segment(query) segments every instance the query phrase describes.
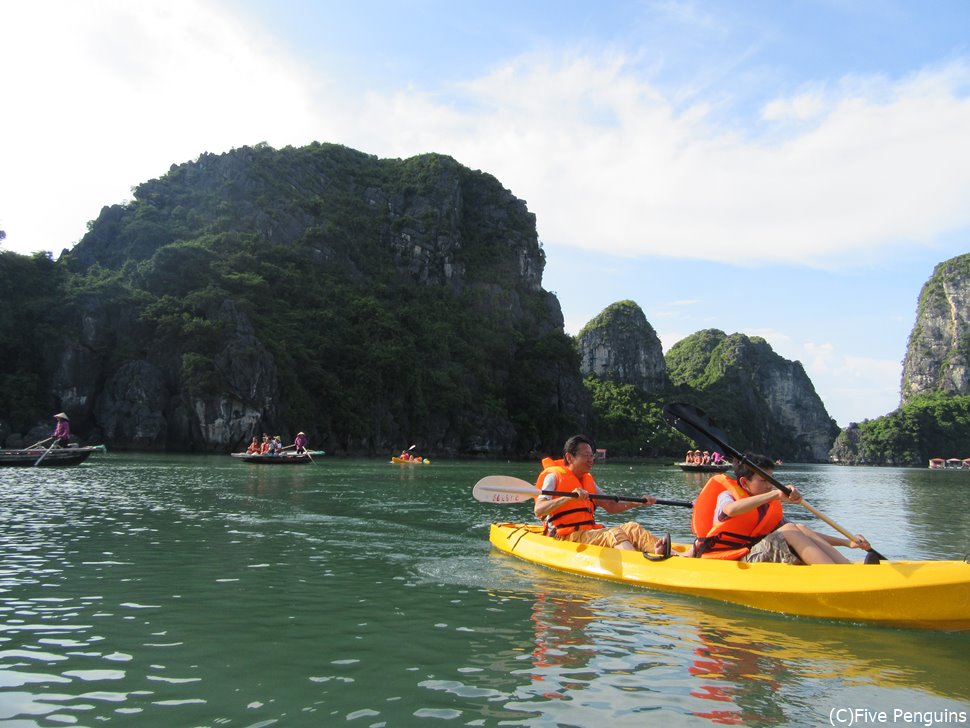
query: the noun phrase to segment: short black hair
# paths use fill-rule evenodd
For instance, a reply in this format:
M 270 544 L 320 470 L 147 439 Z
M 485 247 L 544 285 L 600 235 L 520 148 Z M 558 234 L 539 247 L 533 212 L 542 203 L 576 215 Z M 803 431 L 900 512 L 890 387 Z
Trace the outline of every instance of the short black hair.
M 579 446 L 584 443 L 590 446 L 594 450 L 592 441 L 584 435 L 578 434 L 568 438 L 563 447 L 563 457 L 565 458 L 566 454 L 575 456 Z
M 775 463 L 772 459 L 765 455 L 756 453 L 746 452 L 742 460 L 735 462 L 735 470 L 736 478 L 739 482 L 743 478 L 749 478 L 757 472 L 751 465 L 748 465 L 749 462 L 755 466 L 770 473 L 774 471 L 775 467 Z

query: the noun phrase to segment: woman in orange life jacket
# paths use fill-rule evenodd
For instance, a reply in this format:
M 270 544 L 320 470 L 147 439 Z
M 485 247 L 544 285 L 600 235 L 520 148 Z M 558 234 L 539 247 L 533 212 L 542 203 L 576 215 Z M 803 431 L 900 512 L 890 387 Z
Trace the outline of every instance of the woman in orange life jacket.
M 822 534 L 804 525 L 789 522 L 784 518 L 781 503 L 800 503 L 803 497 L 794 486 L 788 486 L 791 492 L 787 496 L 759 473 L 743 462 L 736 465 L 737 481 L 722 473 L 710 479 L 695 502 L 692 526 L 699 537 L 695 545 L 695 553 L 705 558 L 720 558 L 750 562 L 770 562 L 816 564 L 850 563 L 834 546 L 867 549 L 871 548 L 864 537 L 858 536 L 852 541 Z M 774 469 L 774 462 L 765 456 L 748 453 L 744 458 L 770 475 Z M 712 504 L 714 513 L 708 516 Z
M 633 521 L 609 529 L 595 522 L 594 509 L 598 505 L 610 513 L 619 513 L 639 505 L 653 505 L 657 499 L 644 495 L 645 503 L 602 501 L 594 502 L 589 495 L 602 493 L 592 477 L 593 451 L 590 441 L 582 435 L 575 435 L 565 442 L 562 461 L 543 460 L 544 469 L 536 482 L 536 487 L 543 491 L 572 491 L 577 497 L 537 494 L 534 511 L 536 516 L 546 524 L 547 532 L 558 539 L 601 546 L 659 554 L 668 554 L 669 541 L 667 537 L 658 538 Z

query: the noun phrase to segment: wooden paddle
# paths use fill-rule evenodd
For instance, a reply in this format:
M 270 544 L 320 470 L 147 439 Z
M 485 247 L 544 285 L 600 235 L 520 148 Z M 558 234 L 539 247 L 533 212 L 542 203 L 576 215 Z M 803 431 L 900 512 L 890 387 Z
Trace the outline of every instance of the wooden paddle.
M 52 439 L 52 436 L 51 436 L 26 447 L 27 450 L 32 449 L 38 446 L 43 444 Z
M 528 501 L 541 494 L 563 497 L 578 497 L 573 491 L 540 491 L 527 481 L 509 476 L 497 475 L 484 477 L 476 483 L 473 489 L 473 497 L 480 502 L 493 503 L 512 503 Z M 605 500 L 617 502 L 625 502 L 646 503 L 647 499 L 640 497 L 630 497 L 602 494 L 590 494 L 590 498 L 596 500 Z M 687 501 L 656 499 L 656 504 L 686 507 L 691 508 L 694 504 Z
M 40 464 L 58 442 L 55 439 L 48 448 L 38 459 L 34 464 L 34 468 L 40 465 Z
M 769 473 L 756 465 L 742 453 L 729 445 L 724 435 L 701 409 L 685 403 L 671 403 L 663 406 L 663 415 L 668 424 L 687 436 L 695 440 L 701 448 L 712 450 L 716 449 L 726 453 L 737 462 L 745 465 L 759 474 L 773 486 L 787 495 L 791 494 L 791 489 L 777 480 Z M 848 539 L 854 543 L 856 537 L 803 500 L 800 504 Z M 865 559 L 866 563 L 876 563 L 887 558 L 874 549 L 870 548 Z

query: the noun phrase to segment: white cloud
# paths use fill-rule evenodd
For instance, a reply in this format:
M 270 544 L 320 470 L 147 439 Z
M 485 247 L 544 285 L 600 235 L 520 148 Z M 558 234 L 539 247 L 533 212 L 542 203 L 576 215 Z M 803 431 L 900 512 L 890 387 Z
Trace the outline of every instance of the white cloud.
M 305 142 L 325 126 L 311 119 L 310 80 L 286 52 L 215 6 L 189 0 L 124 2 L 120 1 L 0 3 L 0 24 L 4 29 L 4 70 L 0 79 L 0 97 L 4 102 L 4 132 L 0 147 L 4 173 L 0 178 L 0 225 L 8 232 L 7 248 L 60 250 L 82 237 L 86 221 L 96 216 L 103 205 L 129 200 L 132 186 L 165 173 L 171 164 L 193 159 L 205 151 L 220 152 L 243 144 Z M 19 70 L 11 72 L 11 58 L 17 58 Z
M 790 120 L 803 121 L 815 118 L 819 116 L 829 109 L 823 95 L 818 92 L 804 92 L 790 98 L 781 98 L 775 99 L 765 104 L 762 110 L 762 118 L 768 121 L 774 122 Z
M 857 412 L 875 412 L 877 417 L 898 408 L 901 367 L 899 361 L 841 354 L 839 350 L 830 343 L 819 343 L 808 341 L 791 342 L 802 350 L 801 356 L 793 357 L 800 359 L 817 392 L 825 403 L 830 415 L 842 426 L 861 419 Z M 786 358 L 791 355 L 783 353 Z
M 434 148 L 452 154 L 468 165 L 488 170 L 531 204 L 547 245 L 561 244 L 626 256 L 660 255 L 735 261 L 751 260 L 832 266 L 845 256 L 860 258 L 894 246 L 932 243 L 946 233 L 970 224 L 970 138 L 970 99 L 966 94 L 968 69 L 960 63 L 927 70 L 900 80 L 848 78 L 825 96 L 804 94 L 768 103 L 765 118 L 780 124 L 743 132 L 722 124 L 704 102 L 682 110 L 615 56 L 601 58 L 536 56 L 518 59 L 462 88 L 468 108 L 458 111 L 428 96 L 372 100 L 373 109 L 383 106 L 391 112 L 376 120 L 388 133 L 371 128 L 370 135 L 394 157 Z M 803 122 L 788 130 L 791 116 Z
M 718 117 L 719 99 L 699 97 L 688 108 L 637 73 L 637 67 L 622 54 L 541 53 L 515 58 L 457 88 L 412 88 L 390 95 L 334 91 L 341 69 L 313 70 L 231 7 L 195 0 L 48 2 L 0 4 L 6 59 L 19 58 L 22 71 L 0 75 L 0 96 L 5 100 L 5 132 L 0 142 L 0 225 L 10 234 L 6 246 L 59 249 L 78 239 L 101 206 L 128 199 L 131 187 L 203 152 L 266 141 L 275 146 L 330 140 L 383 156 L 402 157 L 433 151 L 448 153 L 466 165 L 489 172 L 530 204 L 546 247 L 561 245 L 624 256 L 662 256 L 834 266 L 847 257 L 864 258 L 902 244 L 932 245 L 940 236 L 970 225 L 970 100 L 966 92 L 970 71 L 960 63 L 927 69 L 902 79 L 854 77 L 802 87 L 763 105 L 759 124 L 743 131 Z M 694 5 L 673 3 L 682 12 Z

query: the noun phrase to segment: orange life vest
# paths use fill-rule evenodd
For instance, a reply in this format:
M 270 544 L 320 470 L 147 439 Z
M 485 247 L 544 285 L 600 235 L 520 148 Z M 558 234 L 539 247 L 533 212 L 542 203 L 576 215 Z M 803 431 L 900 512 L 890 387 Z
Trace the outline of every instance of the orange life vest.
M 565 503 L 544 518 L 546 534 L 559 538 L 566 536 L 575 531 L 603 528 L 602 524 L 596 524 L 594 515 L 595 505 L 593 499 L 583 501 L 577 500 Z M 588 473 L 580 479 L 568 468 L 563 460 L 554 460 L 545 457 L 542 462 L 543 469 L 536 482 L 536 487 L 541 491 L 546 476 L 551 473 L 556 474 L 556 491 L 573 491 L 577 488 L 582 488 L 591 495 L 596 493 L 597 489 L 592 476 Z M 537 500 L 541 493 L 536 496 Z
M 705 558 L 739 560 L 763 537 L 777 528 L 783 517 L 781 502 L 776 500 L 770 501 L 762 517 L 760 508 L 755 508 L 745 513 L 719 522 L 714 522 L 718 496 L 726 490 L 738 501 L 751 496 L 735 480 L 723 474 L 719 474 L 710 478 L 695 501 L 692 513 L 692 530 L 698 538 L 695 542 L 696 554 Z

